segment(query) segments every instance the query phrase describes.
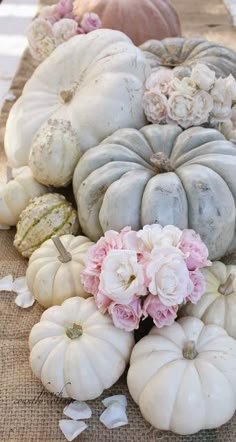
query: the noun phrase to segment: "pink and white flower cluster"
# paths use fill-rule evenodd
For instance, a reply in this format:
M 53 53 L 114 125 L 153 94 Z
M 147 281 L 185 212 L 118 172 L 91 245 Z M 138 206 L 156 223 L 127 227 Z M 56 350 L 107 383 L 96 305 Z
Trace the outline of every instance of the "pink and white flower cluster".
M 188 75 L 182 78 L 178 78 L 178 72 L 175 77 L 175 71 L 167 68 L 160 68 L 152 73 L 147 80 L 143 103 L 145 113 L 149 121 L 154 124 L 165 123 L 177 124 L 184 128 L 201 125 L 207 123 L 215 125 L 222 124 L 222 130 L 227 138 L 231 138 L 236 141 L 236 106 L 236 81 L 231 74 L 226 78 L 220 78 L 216 79 L 215 72 L 210 69 L 204 64 L 197 64 Z M 234 128 L 235 133 L 231 133 Z
M 179 305 L 188 301 L 196 304 L 205 291 L 205 281 L 200 269 L 211 264 L 208 258 L 208 250 L 198 234 L 191 230 L 182 230 L 173 226 L 162 227 L 157 224 L 144 226 L 139 232 L 134 231 L 129 227 L 124 228 L 121 232 L 109 231 L 93 246 L 87 252 L 85 268 L 80 277 L 85 290 L 93 295 L 97 306 L 101 312 L 110 314 L 116 327 L 129 331 L 138 329 L 141 318 L 152 317 L 155 325 L 159 328 L 173 323 L 177 315 Z
M 48 57 L 55 49 L 56 47 L 78 34 L 85 34 L 101 27 L 102 25 L 101 21 L 97 14 L 93 13 L 85 13 L 80 22 L 73 14 L 73 0 L 60 0 L 57 4 L 50 6 L 42 7 L 40 14 L 30 25 L 27 32 L 27 37 L 32 55 L 36 60 L 41 61 Z

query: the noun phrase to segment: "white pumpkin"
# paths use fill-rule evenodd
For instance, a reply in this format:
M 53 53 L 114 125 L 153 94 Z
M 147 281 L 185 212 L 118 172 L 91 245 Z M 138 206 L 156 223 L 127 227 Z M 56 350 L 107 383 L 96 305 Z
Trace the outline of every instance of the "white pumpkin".
M 188 303 L 181 308 L 180 315 L 183 316 L 193 316 L 199 318 L 206 324 L 214 324 L 223 327 L 229 335 L 236 339 L 236 265 L 226 265 L 221 262 L 214 262 L 211 267 L 201 270 L 206 280 L 206 290 L 204 294 L 197 304 Z
M 31 256 L 29 261 L 29 265 L 26 272 L 27 284 L 31 292 L 40 305 L 46 308 L 56 305 L 60 305 L 68 298 L 75 296 L 80 296 L 87 299 L 90 295 L 84 291 L 82 284 L 80 280 L 80 275 L 85 265 L 85 258 L 87 250 L 94 244 L 89 239 L 83 236 L 74 236 L 69 234 L 59 237 L 53 237 L 42 244 L 40 248 L 35 251 Z
M 21 212 L 26 208 L 29 203 L 31 199 L 42 195 L 48 192 L 48 189 L 40 184 L 35 180 L 29 167 L 26 166 L 14 171 L 13 172 L 14 179 L 13 179 L 7 183 L 0 186 L 0 224 L 4 226 L 15 226 L 19 219 Z
M 43 384 L 50 392 L 81 401 L 92 400 L 101 395 L 104 389 L 110 388 L 119 378 L 124 371 L 129 359 L 134 342 L 133 334 L 126 332 L 115 327 L 109 315 L 103 315 L 97 308 L 93 298 L 84 299 L 79 297 L 67 299 L 61 306 L 53 306 L 44 312 L 39 322 L 32 328 L 29 339 L 30 351 L 30 364 L 35 375 L 40 378 Z
M 29 164 L 34 176 L 39 182 L 48 186 L 50 185 L 56 187 L 66 186 L 71 182 L 74 170 L 80 157 L 80 149 L 78 141 L 78 136 L 74 130 L 73 130 L 69 121 L 61 120 L 55 120 L 49 119 L 39 130 L 33 141 L 29 157 Z
M 82 153 L 99 142 L 120 127 L 141 127 L 146 121 L 142 107 L 142 100 L 146 76 L 151 73 L 142 51 L 135 47 L 129 38 L 121 32 L 105 29 L 100 29 L 88 34 L 76 36 L 57 48 L 36 70 L 24 88 L 22 96 L 15 104 L 11 110 L 6 127 L 5 148 L 9 164 L 14 167 L 27 164 L 29 153 L 34 137 L 38 131 L 50 118 L 56 120 L 64 120 L 70 123 L 72 129 L 78 133 L 78 140 Z
M 168 430 L 183 435 L 195 433 L 203 429 L 211 429 L 221 426 L 233 416 L 236 406 L 236 341 L 230 337 L 223 328 L 213 325 L 206 325 L 197 318 L 188 317 L 181 319 L 169 327 L 165 327 L 161 329 L 153 328 L 150 334 L 136 344 L 131 355 L 130 368 L 128 374 L 128 387 L 132 397 L 139 406 L 144 418 L 152 425 L 161 430 Z
M 210 259 L 216 259 L 236 249 L 236 183 L 235 179 L 236 163 L 236 146 L 225 139 L 219 131 L 200 127 L 191 128 L 184 131 L 176 125 L 149 125 L 139 131 L 134 129 L 121 129 L 103 141 L 100 145 L 89 150 L 81 159 L 76 167 L 73 180 L 74 194 L 77 202 L 81 226 L 84 234 L 96 241 L 106 231 L 110 229 L 119 231 L 129 224 L 135 231 L 147 224 L 175 225 L 181 229 L 190 228 L 198 232 L 209 249 Z

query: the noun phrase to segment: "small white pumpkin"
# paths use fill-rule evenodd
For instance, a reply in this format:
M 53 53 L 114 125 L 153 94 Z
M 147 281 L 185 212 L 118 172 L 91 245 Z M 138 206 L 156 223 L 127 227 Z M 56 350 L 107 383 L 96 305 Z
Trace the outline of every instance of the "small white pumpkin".
M 0 224 L 4 226 L 15 226 L 19 219 L 20 214 L 27 206 L 32 198 L 34 198 L 44 194 L 48 192 L 48 189 L 40 184 L 35 180 L 29 167 L 26 166 L 14 171 L 13 172 L 14 179 L 13 179 L 7 183 L 0 186 Z
M 110 388 L 119 378 L 124 371 L 129 359 L 134 342 L 133 333 L 126 332 L 115 327 L 109 315 L 103 315 L 97 308 L 93 298 L 84 299 L 80 297 L 74 297 L 67 300 L 60 306 L 53 306 L 44 312 L 39 322 L 32 328 L 29 339 L 30 351 L 30 362 L 32 370 L 50 392 L 81 401 L 91 400 L 100 396 L 104 389 Z
M 84 268 L 86 252 L 93 243 L 87 238 L 83 236 L 75 236 L 69 234 L 59 237 L 53 237 L 45 242 L 31 255 L 28 268 L 26 273 L 27 283 L 30 290 L 39 304 L 46 308 L 56 305 L 60 305 L 68 298 L 75 296 L 80 296 L 87 299 L 90 295 L 84 291 L 80 278 L 80 274 Z
M 65 197 L 56 193 L 49 193 L 40 197 L 34 198 L 21 214 L 17 226 L 17 230 L 14 241 L 14 245 L 19 252 L 25 257 L 30 257 L 33 252 L 40 247 L 43 243 L 54 235 L 61 236 L 65 234 L 77 234 L 79 229 L 79 224 L 77 214 L 75 210 Z
M 36 135 L 33 141 L 29 157 L 29 164 L 34 176 L 40 183 L 57 187 L 67 186 L 71 182 L 74 170 L 80 157 L 80 149 L 78 141 L 78 136 L 72 127 L 70 121 L 55 119 L 49 119 Z
M 206 289 L 205 293 L 197 304 L 188 303 L 181 309 L 180 314 L 182 316 L 193 316 L 199 318 L 206 324 L 215 324 L 224 328 L 230 336 L 236 339 L 236 265 L 230 265 L 227 266 L 221 262 L 214 262 L 212 266 L 201 270 L 206 280 Z
M 100 142 L 107 136 L 120 127 L 132 127 L 139 128 L 144 125 L 146 120 L 142 106 L 142 100 L 146 78 L 150 73 L 150 69 L 142 51 L 134 46 L 129 38 L 123 33 L 107 29 L 99 29 L 84 35 L 78 35 L 58 47 L 45 61 L 41 63 L 25 86 L 22 95 L 13 106 L 10 112 L 6 127 L 5 140 L 5 149 L 10 167 L 17 167 L 27 164 L 30 150 L 34 137 L 41 127 L 50 119 L 60 119 L 69 121 L 78 135 L 78 140 L 82 153 Z
M 204 429 L 211 429 L 216 428 L 224 424 L 233 416 L 236 406 L 236 341 L 230 337 L 223 328 L 213 325 L 206 325 L 197 318 L 188 317 L 182 318 L 171 326 L 158 329 L 154 327 L 149 335 L 144 338 L 134 347 L 131 357 L 130 368 L 128 374 L 128 387 L 132 397 L 139 406 L 144 418 L 152 425 L 161 430 L 169 430 L 178 434 L 192 434 Z

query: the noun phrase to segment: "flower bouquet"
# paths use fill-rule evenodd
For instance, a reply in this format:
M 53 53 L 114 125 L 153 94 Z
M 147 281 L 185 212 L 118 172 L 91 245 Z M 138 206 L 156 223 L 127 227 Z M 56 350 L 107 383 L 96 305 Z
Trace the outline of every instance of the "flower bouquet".
M 93 246 L 87 252 L 85 269 L 80 276 L 85 290 L 94 296 L 96 305 L 101 312 L 110 314 L 115 326 L 129 332 L 138 329 L 141 321 L 149 316 L 153 319 L 155 326 L 159 328 L 173 324 L 180 305 L 187 302 L 197 303 L 205 291 L 205 281 L 200 269 L 211 264 L 208 258 L 208 249 L 195 231 L 187 229 L 182 231 L 178 228 L 173 226 L 162 227 L 157 224 L 145 226 L 137 232 L 128 227 L 124 228 L 121 232 L 109 231 Z

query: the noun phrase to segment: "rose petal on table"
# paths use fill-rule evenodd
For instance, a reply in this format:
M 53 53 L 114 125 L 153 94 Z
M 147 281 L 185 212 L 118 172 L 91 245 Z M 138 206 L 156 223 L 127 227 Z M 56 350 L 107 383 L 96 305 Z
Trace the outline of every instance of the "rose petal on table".
M 115 402 L 109 406 L 102 414 L 99 419 L 108 429 L 112 429 L 120 427 L 128 424 L 128 419 L 126 413 L 126 408 L 118 402 Z
M 0 230 L 10 230 L 10 226 L 2 224 L 0 224 Z
M 81 421 L 78 421 L 72 420 L 63 419 L 59 421 L 59 427 L 62 432 L 68 441 L 70 442 L 72 441 L 79 435 L 88 427 L 85 422 Z
M 70 418 L 74 420 L 87 419 L 91 417 L 92 416 L 92 412 L 90 407 L 84 402 L 76 401 L 74 401 L 64 408 L 63 413 L 65 415 Z
M 31 293 L 32 292 L 26 291 L 17 295 L 15 299 L 15 304 L 19 307 L 23 308 L 27 308 L 31 307 L 34 303 L 35 301 L 35 299 Z
M 10 291 L 10 292 L 12 291 L 13 283 L 13 277 L 12 275 L 8 275 L 0 279 L 0 291 Z
M 19 277 L 15 279 L 13 283 L 13 286 L 12 290 L 18 294 L 22 293 L 29 292 L 28 286 L 27 285 L 26 278 L 25 276 L 23 277 Z
M 103 400 L 102 401 L 102 402 L 105 407 L 109 407 L 110 405 L 114 403 L 118 403 L 123 406 L 126 407 L 127 407 L 127 399 L 125 395 L 114 395 L 109 397 L 108 397 Z

